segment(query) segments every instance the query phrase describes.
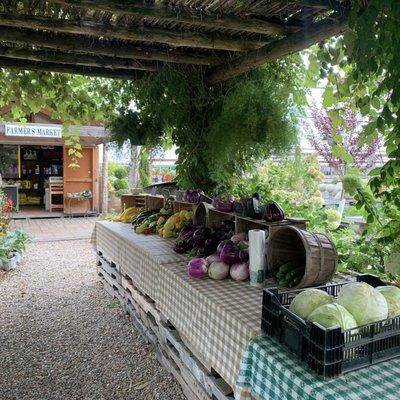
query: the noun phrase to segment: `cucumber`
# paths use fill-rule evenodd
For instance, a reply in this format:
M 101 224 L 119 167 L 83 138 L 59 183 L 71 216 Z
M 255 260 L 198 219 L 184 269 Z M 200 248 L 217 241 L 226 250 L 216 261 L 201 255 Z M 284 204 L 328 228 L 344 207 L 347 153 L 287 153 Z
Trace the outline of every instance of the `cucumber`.
M 285 278 L 288 282 L 289 281 L 292 279 L 292 271 L 289 271 L 289 272 L 285 274 Z
M 300 282 L 300 281 L 302 277 L 295 277 L 293 281 L 295 286 L 296 285 Z
M 286 275 L 284 274 L 280 271 L 278 271 L 276 275 L 276 277 L 279 281 L 281 279 Z
M 293 278 L 300 276 L 298 277 L 300 277 L 304 275 L 304 268 L 300 268 L 302 267 L 294 269 L 290 273 L 290 277 Z
M 278 271 L 279 269 L 284 263 L 283 261 L 278 261 L 276 262 L 275 262 L 272 269 L 274 270 L 272 271 Z
M 279 271 L 283 273 L 286 273 L 290 271 L 294 268 L 295 268 L 295 265 L 293 261 L 290 261 L 284 264 L 280 267 Z
M 288 283 L 289 283 L 286 279 L 282 279 L 278 282 L 279 284 L 279 285 L 284 287 L 288 287 Z

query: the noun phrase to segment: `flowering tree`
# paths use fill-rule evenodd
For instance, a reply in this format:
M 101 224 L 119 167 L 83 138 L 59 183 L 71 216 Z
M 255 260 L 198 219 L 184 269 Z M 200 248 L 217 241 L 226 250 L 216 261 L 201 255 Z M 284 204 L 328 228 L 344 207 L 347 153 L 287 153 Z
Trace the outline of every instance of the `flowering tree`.
M 322 158 L 342 176 L 344 175 L 347 167 L 357 168 L 366 173 L 376 162 L 381 160 L 380 150 L 383 138 L 379 137 L 369 144 L 360 145 L 360 140 L 362 133 L 362 127 L 364 124 L 359 115 L 351 110 L 346 111 L 344 117 L 344 124 L 336 127 L 325 109 L 314 106 L 311 110 L 311 124 L 306 126 L 307 138 L 312 146 Z
M 13 203 L 11 199 L 7 197 L 5 193 L 0 189 L 0 238 L 1 238 L 6 235 L 7 230 L 9 229 L 10 223 L 10 211 L 11 213 L 13 207 Z

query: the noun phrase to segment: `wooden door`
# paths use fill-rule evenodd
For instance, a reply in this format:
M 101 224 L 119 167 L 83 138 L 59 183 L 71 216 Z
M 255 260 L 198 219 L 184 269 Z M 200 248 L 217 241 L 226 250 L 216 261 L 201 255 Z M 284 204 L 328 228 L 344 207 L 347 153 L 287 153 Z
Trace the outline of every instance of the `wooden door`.
M 68 148 L 64 146 L 63 155 L 63 162 L 64 168 L 63 172 L 64 176 L 64 213 L 82 213 L 86 211 L 89 203 L 85 201 L 72 200 L 70 203 L 67 197 L 67 193 L 80 192 L 85 190 L 89 190 L 94 194 L 90 202 L 89 210 L 98 212 L 98 198 L 99 194 L 98 187 L 98 146 L 95 147 L 84 147 L 81 151 L 82 157 L 79 161 L 79 167 L 75 168 L 69 166 L 72 161 L 70 156 L 68 154 Z

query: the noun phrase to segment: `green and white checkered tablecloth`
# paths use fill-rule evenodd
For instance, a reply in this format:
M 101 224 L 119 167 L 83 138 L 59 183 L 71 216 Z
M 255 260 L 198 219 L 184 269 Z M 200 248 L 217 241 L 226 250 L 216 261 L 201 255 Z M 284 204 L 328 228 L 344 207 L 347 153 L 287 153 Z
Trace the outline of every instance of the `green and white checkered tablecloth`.
M 400 399 L 400 358 L 384 362 L 346 374 L 338 378 L 328 380 L 324 380 L 311 372 L 305 363 L 301 362 L 295 355 L 289 353 L 286 348 L 270 337 L 259 336 L 250 341 L 243 355 L 237 385 L 236 400 L 260 399 L 293 400 L 394 400 Z

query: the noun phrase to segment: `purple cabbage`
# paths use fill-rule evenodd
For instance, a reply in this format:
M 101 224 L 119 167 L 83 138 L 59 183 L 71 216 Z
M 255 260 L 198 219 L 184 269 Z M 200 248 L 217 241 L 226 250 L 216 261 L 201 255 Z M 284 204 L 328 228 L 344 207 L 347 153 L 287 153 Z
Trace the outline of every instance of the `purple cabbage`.
M 189 261 L 188 266 L 188 275 L 192 278 L 196 279 L 200 279 L 206 277 L 207 275 L 207 270 L 208 272 L 206 261 L 204 258 L 194 258 Z
M 236 234 L 231 237 L 231 240 L 236 244 L 242 241 L 248 241 L 248 235 L 245 233 L 244 232 Z
M 216 280 L 222 280 L 226 278 L 229 274 L 230 269 L 229 265 L 223 262 L 219 261 L 220 262 L 214 262 L 209 266 L 208 271 L 208 276 L 213 279 Z
M 247 263 L 235 263 L 237 264 L 233 264 L 230 268 L 230 275 L 233 280 L 238 281 L 243 281 L 249 278 L 249 267 Z
M 222 249 L 220 253 L 220 257 L 223 262 L 230 265 L 237 263 L 241 261 L 240 256 L 240 250 L 233 242 L 229 240 L 225 244 L 222 248 Z
M 226 243 L 227 244 L 228 242 L 232 242 L 228 239 L 222 241 L 218 244 L 217 249 L 217 253 L 220 254 L 222 250 Z
M 224 212 L 233 212 L 234 206 L 234 202 L 231 200 L 224 201 L 219 198 L 214 198 L 212 202 L 213 207 L 219 211 Z
M 208 265 L 209 265 L 214 262 L 220 262 L 221 260 L 219 254 L 215 253 L 210 255 L 206 258 L 206 261 Z
M 182 200 L 183 198 L 183 201 L 195 204 L 199 203 L 201 199 L 201 197 L 204 193 L 202 190 L 198 189 L 192 189 L 190 190 L 186 190 L 183 195 Z

